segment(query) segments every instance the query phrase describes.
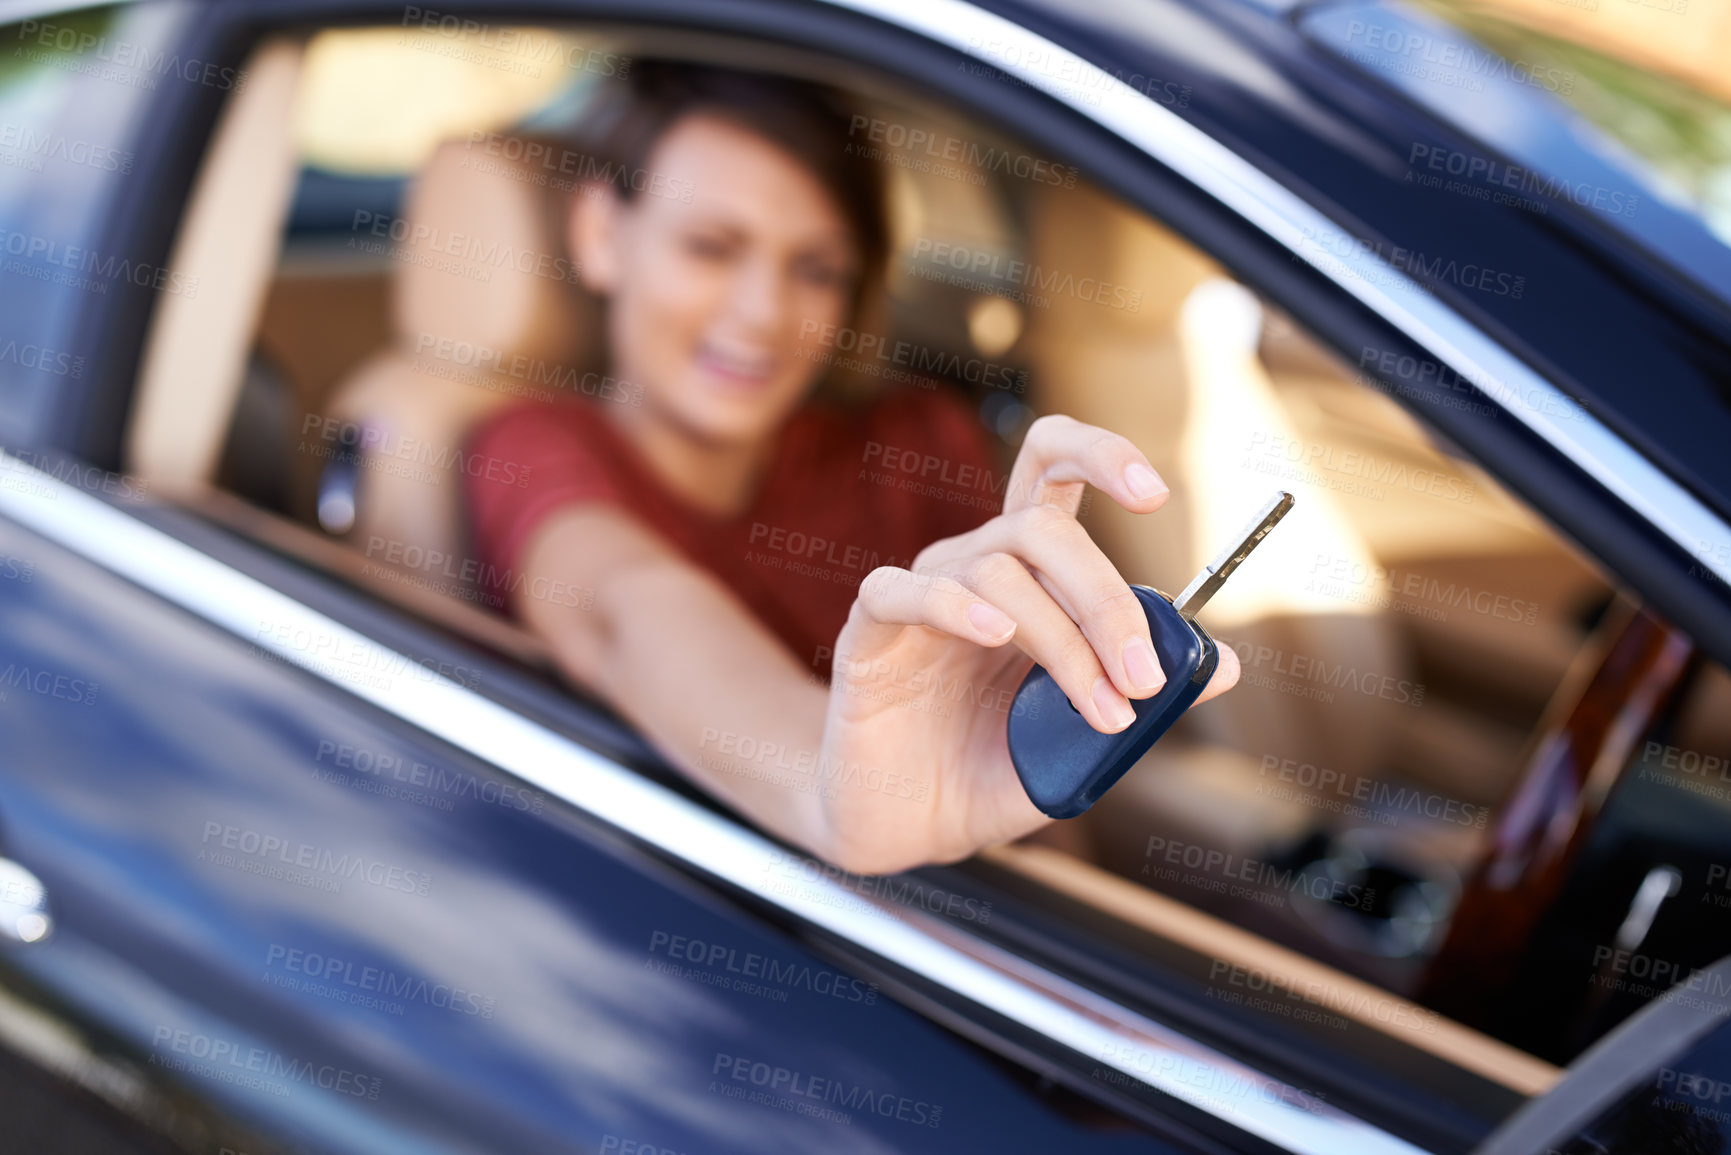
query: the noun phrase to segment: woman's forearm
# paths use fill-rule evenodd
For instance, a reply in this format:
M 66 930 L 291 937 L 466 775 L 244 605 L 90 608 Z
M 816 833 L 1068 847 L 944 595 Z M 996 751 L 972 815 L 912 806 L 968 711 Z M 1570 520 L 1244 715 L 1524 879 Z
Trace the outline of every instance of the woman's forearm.
M 829 830 L 822 796 L 833 791 L 820 760 L 828 693 L 719 581 L 617 517 L 577 515 L 538 534 L 525 551 L 525 569 L 589 585 L 595 591 L 589 611 L 540 603 L 521 606 L 518 611 L 547 639 L 564 673 L 603 696 L 687 776 L 767 829 L 822 856 L 828 850 Z

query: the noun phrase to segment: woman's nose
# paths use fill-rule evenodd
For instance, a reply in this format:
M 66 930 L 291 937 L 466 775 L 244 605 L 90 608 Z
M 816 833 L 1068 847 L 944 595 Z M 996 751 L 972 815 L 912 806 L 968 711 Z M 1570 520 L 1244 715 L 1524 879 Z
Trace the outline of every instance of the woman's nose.
M 744 262 L 735 285 L 733 311 L 737 320 L 758 331 L 771 332 L 780 328 L 791 298 L 789 278 L 775 261 L 758 259 Z

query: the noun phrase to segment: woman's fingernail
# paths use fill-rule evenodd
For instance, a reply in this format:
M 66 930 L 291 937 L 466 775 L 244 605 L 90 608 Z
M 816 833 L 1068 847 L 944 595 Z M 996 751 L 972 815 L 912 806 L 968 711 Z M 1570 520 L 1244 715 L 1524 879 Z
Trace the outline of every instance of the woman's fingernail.
M 1127 467 L 1124 473 L 1125 483 L 1131 494 L 1140 500 L 1145 500 L 1167 491 L 1167 487 L 1153 470 L 1144 464 L 1136 463 Z
M 1128 680 L 1137 691 L 1157 692 L 1164 684 L 1165 678 L 1151 644 L 1147 639 L 1136 637 L 1125 643 L 1123 650 L 1123 661 Z
M 971 624 L 987 636 L 995 640 L 1006 636 L 1014 630 L 1015 622 L 1010 617 L 991 605 L 981 602 L 974 602 L 968 608 L 967 615 Z
M 1135 719 L 1134 710 L 1113 686 L 1108 678 L 1103 675 L 1096 679 L 1092 692 L 1094 702 L 1103 720 L 1112 728 L 1112 732 L 1118 732 L 1129 726 Z

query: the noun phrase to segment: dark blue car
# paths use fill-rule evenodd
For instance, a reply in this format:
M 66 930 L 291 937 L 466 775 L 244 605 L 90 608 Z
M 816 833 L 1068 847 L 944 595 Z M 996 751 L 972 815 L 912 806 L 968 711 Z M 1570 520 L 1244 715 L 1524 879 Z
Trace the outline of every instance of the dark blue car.
M 1707 5 L 1236 0 L 478 0 L 437 9 L 351 0 L 145 0 L 69 10 L 10 5 L 0 45 L 0 1151 L 47 1152 L 1122 1152 L 1465 1153 L 1720 1152 L 1731 1129 L 1725 958 L 1731 951 L 1731 99 L 1724 34 Z M 1134 528 L 1103 501 L 1083 519 L 1127 579 L 1176 590 L 1270 489 L 1295 491 L 1297 511 L 1207 612 L 1211 631 L 1240 658 L 1240 686 L 1193 711 L 1088 815 L 957 864 L 880 877 L 844 873 L 764 834 L 689 784 L 618 713 L 559 677 L 543 643 L 501 610 L 466 534 L 464 437 L 483 415 L 560 394 L 631 406 L 635 394 L 581 347 L 593 308 L 543 210 L 595 168 L 575 146 L 604 89 L 644 59 L 711 62 L 830 81 L 860 97 L 847 147 L 882 163 L 897 221 L 883 318 L 816 338 L 842 384 L 939 390 L 964 403 L 1007 462 L 1036 415 L 1063 411 L 1130 436 L 1172 482 L 1173 507 Z M 973 509 L 1002 503 L 1002 482 L 880 444 L 860 477 Z M 854 557 L 765 527 L 761 543 L 790 575 L 857 586 Z M 716 728 L 715 749 L 806 790 L 822 776 Z M 944 708 L 1010 709 L 938 687 Z

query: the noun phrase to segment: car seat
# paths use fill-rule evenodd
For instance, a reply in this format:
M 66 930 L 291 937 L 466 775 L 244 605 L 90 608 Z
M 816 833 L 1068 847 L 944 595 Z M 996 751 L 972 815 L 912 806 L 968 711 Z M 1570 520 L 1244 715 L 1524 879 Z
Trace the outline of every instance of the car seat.
M 574 281 L 575 264 L 566 257 L 564 196 L 538 183 L 545 177 L 526 165 L 470 149 L 464 140 L 439 145 L 406 196 L 392 291 L 393 334 L 389 346 L 368 359 L 334 390 L 327 411 L 352 438 L 358 429 L 366 464 L 356 471 L 351 525 L 331 524 L 382 565 L 415 547 L 450 558 L 462 558 L 464 547 L 460 454 L 469 431 L 485 416 L 514 402 L 544 403 L 568 388 L 594 347 L 599 304 Z

